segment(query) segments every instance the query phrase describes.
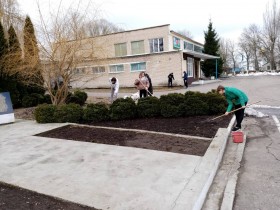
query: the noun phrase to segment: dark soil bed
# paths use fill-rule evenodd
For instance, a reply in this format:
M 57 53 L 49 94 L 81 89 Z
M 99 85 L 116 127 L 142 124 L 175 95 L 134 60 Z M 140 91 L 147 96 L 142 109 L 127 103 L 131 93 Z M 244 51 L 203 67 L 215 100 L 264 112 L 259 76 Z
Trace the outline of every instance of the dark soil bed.
M 157 134 L 146 132 L 124 131 L 92 127 L 90 126 L 85 126 L 69 125 L 36 135 L 46 137 L 64 139 L 79 141 L 98 143 L 114 145 L 140 148 L 184 154 L 203 156 L 207 149 L 211 141 L 203 140 L 190 137 L 188 138 L 169 135 Z M 209 122 L 204 120 L 209 119 L 209 116 L 194 116 L 196 117 L 180 118 L 162 118 L 140 119 L 116 121 L 111 121 L 92 124 L 94 125 L 118 128 L 139 129 L 141 130 L 163 132 L 173 134 L 180 134 L 211 138 L 214 137 L 219 127 L 227 127 L 231 118 L 229 117 L 221 118 L 217 120 Z M 210 119 L 214 117 L 211 115 Z
M 0 182 L 0 209 L 3 210 L 98 210 L 95 208 L 81 205 L 67 201 L 59 199 L 32 191 L 24 189 Z
M 212 138 L 214 137 L 219 127 L 220 128 L 227 128 L 232 117 L 233 116 L 227 116 L 219 118 L 215 120 L 210 120 L 217 116 L 191 116 L 193 117 L 171 118 L 159 118 L 139 119 L 116 121 L 110 121 L 95 123 L 90 124 L 92 125 L 105 126 L 110 127 L 125 128 L 146 130 L 153 131 L 170 133 L 177 134 L 191 135 L 196 136 Z
M 107 144 L 113 145 L 133 147 L 163 151 L 185 154 L 187 154 L 203 156 L 209 145 L 211 141 L 179 137 L 176 137 L 168 135 L 155 134 L 138 132 L 130 131 L 123 131 L 90 127 L 69 125 L 39 134 L 36 136 L 41 136 L 55 138 L 65 139 L 88 142 Z

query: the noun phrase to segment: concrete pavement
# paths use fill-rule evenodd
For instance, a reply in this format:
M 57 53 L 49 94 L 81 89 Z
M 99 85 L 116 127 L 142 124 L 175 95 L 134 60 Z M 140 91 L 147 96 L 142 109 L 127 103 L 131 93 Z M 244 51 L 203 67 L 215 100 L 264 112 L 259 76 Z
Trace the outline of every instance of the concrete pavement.
M 203 157 L 125 147 L 55 139 L 33 136 L 35 134 L 58 127 L 65 124 L 38 124 L 34 121 L 16 120 L 15 123 L 0 126 L 0 181 L 4 182 L 49 195 L 101 209 L 126 210 L 136 209 L 163 210 L 175 210 L 198 209 L 202 206 L 208 190 L 211 184 L 222 157 L 225 145 L 230 129 L 220 129 Z

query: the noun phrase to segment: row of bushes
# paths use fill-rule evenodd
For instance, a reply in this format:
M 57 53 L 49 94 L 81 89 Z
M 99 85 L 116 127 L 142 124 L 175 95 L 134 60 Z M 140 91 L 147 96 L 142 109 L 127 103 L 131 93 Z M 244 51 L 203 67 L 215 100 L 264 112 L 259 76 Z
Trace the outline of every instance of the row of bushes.
M 111 106 L 101 103 L 93 104 L 89 104 L 84 108 L 83 108 L 77 104 L 72 104 L 72 103 L 59 106 L 56 106 L 48 104 L 44 104 L 37 107 L 35 111 L 35 118 L 38 123 L 67 122 L 77 123 L 82 121 L 89 122 L 95 122 L 109 120 L 133 119 L 138 117 L 140 118 L 161 117 L 179 117 L 197 115 L 213 115 L 223 113 L 226 108 L 226 100 L 221 96 L 213 92 L 204 93 L 187 91 L 185 94 L 177 93 L 171 93 L 167 95 L 163 95 L 159 98 L 153 97 L 148 97 L 139 99 L 137 104 L 130 98 L 123 99 L 123 98 L 118 99 L 111 104 Z
M 51 104 L 51 98 L 49 94 L 45 94 L 45 95 L 37 93 L 30 93 L 32 94 L 25 95 L 22 100 L 22 106 L 25 107 L 33 107 L 38 105 L 39 104 L 48 103 L 46 104 Z M 72 93 L 70 91 L 66 99 L 66 104 L 74 103 L 82 106 L 84 105 L 86 101 L 88 96 L 86 92 L 79 90 L 77 90 Z M 52 93 L 55 94 L 55 93 L 56 92 Z

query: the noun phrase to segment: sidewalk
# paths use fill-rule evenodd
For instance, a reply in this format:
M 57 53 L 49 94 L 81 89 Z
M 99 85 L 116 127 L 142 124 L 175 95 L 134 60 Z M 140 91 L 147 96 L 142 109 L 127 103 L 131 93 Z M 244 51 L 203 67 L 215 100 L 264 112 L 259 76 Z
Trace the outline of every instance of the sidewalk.
M 250 121 L 245 120 L 245 130 L 247 130 L 247 142 L 241 166 L 236 191 L 234 206 L 234 210 L 252 209 L 269 210 L 280 210 L 280 153 L 280 133 L 279 126 L 277 127 L 272 117 L 267 118 L 251 118 Z
M 34 121 L 18 120 L 14 123 L 0 126 L 0 181 L 49 195 L 101 209 L 124 210 L 144 210 L 177 210 L 200 209 L 203 204 L 205 197 L 214 177 L 223 154 L 230 129 L 220 129 L 203 157 L 133 148 L 56 139 L 49 139 L 33 135 L 35 134 L 58 127 L 64 124 L 38 124 Z
M 279 165 L 280 157 L 280 133 L 272 118 L 264 118 L 244 117 L 243 130 L 246 135 L 245 141 L 243 143 L 235 144 L 229 139 L 225 153 L 217 174 L 210 189 L 203 207 L 203 210 L 221 209 L 222 210 L 253 210 L 257 209 L 262 210 L 276 210 L 280 209 L 280 202 L 279 198 L 280 194 L 280 169 Z

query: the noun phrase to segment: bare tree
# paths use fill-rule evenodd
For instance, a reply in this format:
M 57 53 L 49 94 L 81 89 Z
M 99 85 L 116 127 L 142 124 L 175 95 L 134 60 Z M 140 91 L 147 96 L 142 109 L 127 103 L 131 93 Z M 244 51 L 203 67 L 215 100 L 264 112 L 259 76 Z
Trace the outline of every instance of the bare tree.
M 246 57 L 245 58 L 246 62 L 246 67 L 247 71 L 249 70 L 251 59 L 251 54 L 252 50 L 251 52 L 250 42 L 249 41 L 251 40 L 246 39 L 246 37 L 243 33 L 239 39 L 239 41 L 238 45 L 240 49 L 240 54 L 241 52 L 242 58 Z M 242 60 L 243 62 L 243 58 Z
M 221 38 L 219 41 L 220 48 L 219 49 L 219 53 L 223 61 L 224 68 L 229 68 L 230 64 L 229 65 L 230 60 L 229 45 L 230 40 Z
M 124 29 L 120 27 L 119 27 L 114 24 L 110 22 L 105 19 L 98 19 L 94 21 L 91 21 L 85 24 L 85 33 L 88 37 L 92 37 L 102 35 L 109 34 L 111 33 L 124 31 Z
M 262 36 L 261 35 L 262 54 L 267 57 L 272 69 L 276 69 L 276 64 L 275 60 L 276 56 L 275 54 L 276 44 L 279 39 L 280 33 L 280 9 L 276 3 L 276 1 L 274 0 L 273 3 L 272 8 L 270 8 L 268 3 L 265 13 L 263 15 L 264 24 Z
M 243 43 L 243 53 L 246 48 L 246 50 L 249 56 L 249 53 L 252 60 L 253 64 L 255 70 L 260 70 L 260 66 L 259 61 L 260 56 L 262 56 L 261 51 L 262 53 L 260 41 L 261 39 L 261 31 L 257 25 L 253 24 L 246 28 L 244 29 L 242 34 L 241 35 L 240 39 L 240 43 Z M 247 49 L 250 52 L 248 53 Z
M 193 36 L 190 31 L 186 29 L 182 29 L 182 30 L 175 31 L 178 33 L 182 35 L 191 39 L 193 39 Z
M 15 29 L 17 32 L 21 29 L 19 29 L 23 21 L 23 17 L 21 16 L 17 0 L 1 0 L 0 3 L 0 20 L 2 23 L 5 31 L 8 31 L 9 28 L 12 24 Z
M 98 43 L 94 42 L 94 38 L 87 38 L 85 32 L 87 27 L 87 23 L 91 21 L 94 22 L 98 15 L 98 10 L 89 1 L 85 6 L 85 1 L 76 2 L 76 4 L 62 9 L 61 3 L 55 12 L 50 15 L 50 20 L 45 20 L 38 2 L 37 3 L 39 13 L 41 16 L 41 25 L 39 45 L 43 65 L 41 69 L 44 78 L 45 86 L 51 97 L 52 103 L 56 105 L 65 103 L 66 98 L 69 93 L 69 84 L 78 81 L 80 84 L 88 82 L 90 80 L 94 79 L 95 75 L 93 75 L 91 70 L 80 65 L 88 62 L 97 64 L 97 59 L 102 53 L 104 43 Z
M 237 66 L 238 68 L 237 62 L 239 58 L 240 55 L 236 47 L 236 43 L 235 45 L 234 41 L 230 40 L 229 39 L 228 43 L 229 60 L 230 60 L 232 64 L 234 71 L 236 68 Z

